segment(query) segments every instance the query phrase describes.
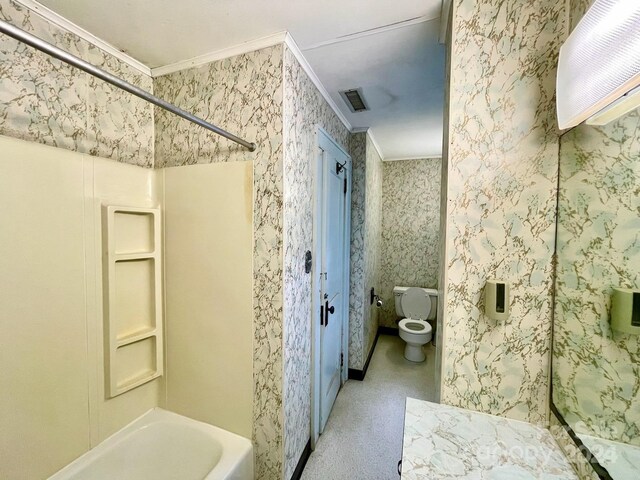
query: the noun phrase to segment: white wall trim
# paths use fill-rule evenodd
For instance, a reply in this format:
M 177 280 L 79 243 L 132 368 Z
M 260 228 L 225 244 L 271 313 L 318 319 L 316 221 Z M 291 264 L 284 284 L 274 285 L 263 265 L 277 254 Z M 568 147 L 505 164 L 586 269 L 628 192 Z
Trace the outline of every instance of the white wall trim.
M 400 157 L 384 159 L 384 161 L 388 162 L 395 161 L 418 160 L 427 159 L 442 159 L 442 155 L 441 154 L 439 155 L 430 155 L 424 156 L 424 155 Z
M 333 39 L 312 44 L 303 48 L 302 50 L 306 51 L 348 41 L 349 41 L 394 30 L 434 20 L 440 19 L 440 15 L 432 17 L 426 16 L 422 16 L 370 29 L 338 37 Z
M 369 128 L 367 131 L 367 135 L 368 135 L 373 145 L 381 159 L 384 162 L 385 158 L 380 147 L 373 134 L 372 129 Z
M 280 44 L 285 43 L 285 39 L 288 33 L 283 31 L 275 34 L 248 41 L 234 46 L 211 52 L 171 64 L 151 69 L 151 74 L 154 78 L 190 68 L 201 66 L 216 61 L 248 53 Z
M 292 36 L 287 32 L 284 42 L 296 58 L 305 72 L 343 124 L 351 132 L 352 130 L 352 126 L 346 117 L 341 111 L 324 86 L 306 59 Z
M 192 68 L 216 61 L 284 43 L 291 51 L 305 72 L 333 111 L 350 133 L 367 132 L 380 157 L 385 160 L 380 147 L 369 128 L 354 128 L 326 89 L 291 35 L 285 31 L 250 41 L 231 47 L 212 52 L 171 64 L 151 69 L 139 61 L 48 8 L 34 0 L 14 0 L 19 4 L 33 12 L 49 22 L 79 37 L 142 73 L 154 78 L 189 68 Z M 340 42 L 427 21 L 433 20 L 433 18 L 419 17 L 418 18 L 332 40 L 327 44 Z
M 307 75 L 345 127 L 351 132 L 352 128 L 351 124 L 332 98 L 302 53 L 302 52 L 293 38 L 288 32 L 283 31 L 275 34 L 257 39 L 224 49 L 202 55 L 172 64 L 152 69 L 151 74 L 154 78 L 172 73 L 189 68 L 192 68 L 204 65 L 208 63 L 240 55 L 254 51 L 284 43 L 291 51 Z
M 152 70 L 147 66 L 132 57 L 121 51 L 116 47 L 92 34 L 86 30 L 70 21 L 34 0 L 14 0 L 19 4 L 33 12 L 49 22 L 71 33 L 76 35 L 94 46 L 110 54 L 131 67 L 148 76 L 152 76 Z

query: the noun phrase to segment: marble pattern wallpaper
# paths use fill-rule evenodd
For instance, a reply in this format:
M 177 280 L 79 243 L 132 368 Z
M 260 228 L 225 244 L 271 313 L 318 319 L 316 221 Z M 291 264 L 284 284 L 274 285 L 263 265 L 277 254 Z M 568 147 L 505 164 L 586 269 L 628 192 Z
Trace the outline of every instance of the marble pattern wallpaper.
M 367 132 L 353 133 L 350 142 L 350 149 L 353 165 L 352 179 L 350 268 L 349 337 L 349 368 L 361 370 L 364 366 L 376 336 L 378 327 L 378 309 L 370 305 L 370 290 L 373 286 L 378 293 L 379 285 L 379 270 L 381 235 L 382 201 L 382 159 Z
M 284 215 L 284 294 L 283 349 L 284 375 L 283 394 L 284 416 L 284 479 L 290 479 L 310 437 L 311 400 L 311 319 L 312 279 L 310 274 L 305 273 L 304 264 L 305 251 L 313 249 L 313 175 L 318 146 L 317 127 L 321 126 L 339 144 L 347 151 L 350 133 L 330 107 L 300 65 L 292 52 L 285 46 L 284 53 L 284 100 L 283 105 L 284 177 L 283 197 Z
M 568 0 L 568 4 L 569 26 L 569 33 L 573 30 L 582 18 L 591 5 L 593 4 L 595 0 Z
M 283 196 L 283 44 L 156 78 L 155 85 L 157 95 L 259 145 L 254 153 L 241 148 L 223 138 L 176 117 L 156 111 L 156 164 L 157 168 L 223 161 L 253 161 L 254 245 L 254 327 L 254 367 L 253 437 L 257 479 L 281 479 L 283 464 L 283 219 L 284 215 Z
M 553 360 L 553 402 L 567 422 L 578 432 L 620 442 L 640 445 L 640 337 L 613 331 L 610 325 L 610 297 L 613 287 L 640 289 L 640 110 L 637 110 L 604 127 L 581 125 L 564 134 L 561 139 L 559 204 L 558 209 L 557 268 Z
M 379 289 L 379 270 L 381 239 L 382 205 L 382 188 L 383 168 L 382 159 L 371 138 L 367 134 L 366 143 L 366 177 L 365 181 L 366 191 L 366 208 L 364 246 L 365 252 L 365 267 L 364 271 L 365 285 L 365 303 L 368 307 L 363 324 L 363 350 L 362 359 L 365 363 L 373 345 L 379 325 L 379 309 L 374 306 L 370 306 L 370 288 L 374 287 L 377 293 Z
M 0 134 L 145 167 L 153 168 L 154 158 L 154 126 L 152 105 L 75 68 L 67 65 L 5 35 L 0 35 Z M 52 24 L 25 7 L 11 0 L 0 0 L 0 18 L 18 27 L 148 91 L 153 92 L 153 83 L 151 78 L 73 34 Z
M 552 298 L 558 146 L 555 115 L 555 74 L 557 54 L 564 34 L 564 3 L 553 0 L 534 2 L 515 2 L 503 0 L 455 0 L 453 4 L 453 39 L 451 48 L 448 135 L 446 252 L 443 265 L 446 270 L 441 397 L 442 403 L 546 425 L 548 407 Z M 484 316 L 483 289 L 487 278 L 503 279 L 511 284 L 510 319 L 497 323 Z
M 349 143 L 349 151 L 352 159 L 351 200 L 351 232 L 350 255 L 349 325 L 349 368 L 356 369 L 362 369 L 364 364 L 363 355 L 363 341 L 365 314 L 370 311 L 369 301 L 366 297 L 365 276 L 365 249 L 364 245 L 366 206 L 365 189 L 366 181 L 366 153 L 367 143 L 366 132 L 352 133 Z
M 273 152 L 279 148 L 282 141 L 280 126 L 282 119 L 282 54 L 284 46 L 280 45 L 224 59 L 201 66 L 172 73 L 154 79 L 154 88 L 158 96 L 240 137 L 256 143 L 264 152 L 273 158 Z M 251 160 L 256 156 L 243 147 L 160 108 L 156 108 L 155 117 L 156 132 L 155 145 L 157 168 L 169 166 L 205 163 Z
M 382 209 L 382 237 L 379 268 L 379 278 L 380 294 L 384 302 L 380 318 L 380 324 L 387 327 L 397 328 L 395 305 L 393 290 L 394 286 L 415 286 L 429 288 L 437 288 L 439 269 L 439 250 L 441 158 L 433 158 L 383 162 Z

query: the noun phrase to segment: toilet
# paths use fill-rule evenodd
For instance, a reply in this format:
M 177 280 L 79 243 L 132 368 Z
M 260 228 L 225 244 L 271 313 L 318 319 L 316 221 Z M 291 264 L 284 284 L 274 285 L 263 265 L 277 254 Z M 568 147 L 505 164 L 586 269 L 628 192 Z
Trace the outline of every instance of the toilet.
M 413 362 L 423 362 L 426 357 L 421 347 L 432 339 L 432 328 L 428 321 L 436 319 L 437 301 L 437 290 L 414 287 L 406 287 L 396 286 L 393 291 L 395 300 L 396 313 L 403 318 L 399 323 L 399 335 L 406 343 L 404 357 Z

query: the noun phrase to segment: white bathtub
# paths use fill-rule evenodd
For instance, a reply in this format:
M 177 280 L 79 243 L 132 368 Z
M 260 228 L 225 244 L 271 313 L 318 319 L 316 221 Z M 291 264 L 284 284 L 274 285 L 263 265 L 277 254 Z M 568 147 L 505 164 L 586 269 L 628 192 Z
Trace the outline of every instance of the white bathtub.
M 253 449 L 249 440 L 224 430 L 157 408 L 151 410 L 52 476 L 50 480 L 185 480 L 253 480 Z

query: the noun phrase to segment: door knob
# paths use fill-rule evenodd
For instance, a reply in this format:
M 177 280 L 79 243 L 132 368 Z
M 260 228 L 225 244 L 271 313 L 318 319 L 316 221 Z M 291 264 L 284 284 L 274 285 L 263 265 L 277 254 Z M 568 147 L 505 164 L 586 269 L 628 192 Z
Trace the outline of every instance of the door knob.
M 324 311 L 324 327 L 328 326 L 328 316 L 329 314 L 333 314 L 335 311 L 335 307 L 333 306 L 329 307 L 329 302 L 325 300 Z

